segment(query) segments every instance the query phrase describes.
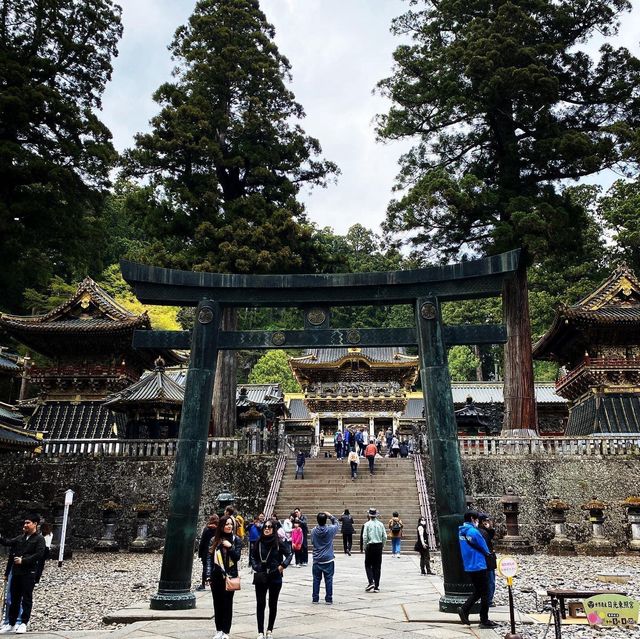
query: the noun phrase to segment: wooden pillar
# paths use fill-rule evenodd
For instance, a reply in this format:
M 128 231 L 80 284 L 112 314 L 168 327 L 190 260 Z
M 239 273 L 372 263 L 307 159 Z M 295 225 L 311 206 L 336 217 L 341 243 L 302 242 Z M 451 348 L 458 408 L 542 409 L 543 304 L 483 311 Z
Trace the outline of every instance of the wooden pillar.
M 445 346 L 443 339 L 439 303 L 436 297 L 427 297 L 416 300 L 416 322 L 420 359 L 420 369 L 424 399 L 437 513 L 439 528 L 445 593 L 440 600 L 440 611 L 454 613 L 472 591 L 463 569 L 458 540 L 458 527 L 462 524 L 465 507 L 464 487 L 458 443 L 453 401 Z
M 199 303 L 191 339 L 190 361 L 186 381 L 177 452 L 171 485 L 169 514 L 167 524 L 164 551 L 158 592 L 151 598 L 150 607 L 156 610 L 178 610 L 195 608 L 195 595 L 191 590 L 194 541 L 197 535 L 198 514 L 202 490 L 205 457 L 212 406 L 212 397 L 217 361 L 220 320 L 220 307 L 216 302 L 206 300 Z

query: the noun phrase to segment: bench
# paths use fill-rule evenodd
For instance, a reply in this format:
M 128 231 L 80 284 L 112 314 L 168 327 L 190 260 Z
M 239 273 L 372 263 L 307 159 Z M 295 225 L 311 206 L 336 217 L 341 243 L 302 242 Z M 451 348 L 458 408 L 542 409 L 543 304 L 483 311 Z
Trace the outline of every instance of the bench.
M 553 606 L 554 601 L 557 600 L 560 606 L 560 611 L 562 619 L 566 619 L 566 610 L 565 599 L 577 599 L 581 600 L 593 596 L 601 594 L 613 594 L 626 595 L 626 591 L 616 590 L 593 590 L 563 589 L 548 589 L 547 593 L 551 600 Z

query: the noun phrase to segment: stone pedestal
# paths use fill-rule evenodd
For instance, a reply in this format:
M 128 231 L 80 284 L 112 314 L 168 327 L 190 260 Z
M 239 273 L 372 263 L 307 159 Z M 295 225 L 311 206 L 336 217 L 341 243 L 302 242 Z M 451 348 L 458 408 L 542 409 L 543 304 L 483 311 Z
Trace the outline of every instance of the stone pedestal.
M 503 552 L 518 554 L 533 554 L 534 549 L 529 540 L 520 535 L 518 520 L 520 502 L 522 501 L 520 497 L 515 494 L 515 490 L 511 487 L 507 487 L 506 494 L 499 500 L 502 504 L 506 522 L 507 534 L 494 544 L 496 550 Z
M 628 497 L 622 504 L 627 510 L 627 519 L 631 529 L 631 539 L 628 547 L 630 551 L 640 552 L 640 497 Z
M 149 524 L 149 520 L 151 512 L 155 511 L 156 507 L 151 504 L 140 504 L 133 508 L 137 513 L 137 535 L 135 539 L 131 544 L 129 548 L 129 552 L 140 553 L 152 552 L 156 545 L 154 540 L 150 539 L 148 534 Z
M 558 497 L 554 497 L 546 506 L 550 513 L 550 519 L 554 525 L 555 531 L 554 536 L 549 545 L 547 553 L 556 556 L 571 556 L 576 555 L 575 544 L 566 536 L 566 517 L 565 512 L 570 509 L 569 505 L 562 501 Z
M 103 527 L 103 535 L 94 547 L 94 551 L 99 552 L 119 552 L 119 545 L 115 538 L 115 531 L 117 519 L 117 514 L 120 506 L 112 502 L 110 502 L 104 506 L 102 511 Z
M 615 556 L 614 544 L 604 534 L 604 525 L 605 516 L 603 511 L 608 507 L 606 503 L 599 501 L 594 497 L 589 501 L 582 505 L 581 508 L 589 511 L 589 520 L 592 526 L 592 538 L 585 546 L 585 554 L 592 556 Z

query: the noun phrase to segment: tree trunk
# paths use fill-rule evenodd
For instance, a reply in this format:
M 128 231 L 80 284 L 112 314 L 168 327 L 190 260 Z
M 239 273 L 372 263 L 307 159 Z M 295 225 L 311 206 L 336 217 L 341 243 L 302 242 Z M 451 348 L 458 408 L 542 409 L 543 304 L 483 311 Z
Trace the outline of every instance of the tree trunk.
M 213 436 L 220 437 L 228 437 L 235 435 L 236 425 L 236 391 L 237 359 L 236 352 L 232 350 L 219 350 L 213 397 Z M 236 330 L 238 321 L 237 310 L 232 308 L 228 308 L 223 310 L 221 326 L 221 330 Z
M 528 288 L 526 268 L 524 263 L 512 279 L 505 280 L 503 287 L 503 314 L 507 332 L 507 340 L 504 351 L 504 417 L 502 435 L 515 434 L 514 431 L 528 430 L 537 435 L 537 420 L 532 358 L 531 332 L 528 299 Z
M 484 381 L 483 371 L 482 364 L 482 355 L 481 350 L 479 345 L 473 345 L 473 351 L 479 362 L 476 368 L 476 373 L 477 381 Z

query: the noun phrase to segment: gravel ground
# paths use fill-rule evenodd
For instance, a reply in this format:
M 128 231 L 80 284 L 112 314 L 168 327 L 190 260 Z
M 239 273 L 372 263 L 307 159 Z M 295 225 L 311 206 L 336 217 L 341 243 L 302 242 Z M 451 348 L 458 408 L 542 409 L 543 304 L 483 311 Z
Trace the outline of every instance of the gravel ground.
M 125 607 L 135 601 L 148 598 L 156 591 L 161 562 L 161 555 L 108 554 L 104 555 L 78 553 L 60 569 L 54 561 L 48 563 L 40 583 L 34 593 L 34 608 L 30 630 L 35 631 L 54 630 L 88 630 L 105 628 L 101 621 L 105 612 Z M 574 557 L 568 558 L 535 555 L 518 557 L 519 573 L 514 582 L 515 606 L 523 612 L 536 612 L 535 598 L 532 591 L 555 587 L 620 588 L 640 600 L 640 557 L 620 556 L 613 558 Z M 630 583 L 619 586 L 597 582 L 597 572 L 626 572 L 632 575 Z M 562 626 L 562 638 L 579 639 L 597 636 L 597 631 L 584 626 Z M 518 632 L 528 639 L 541 639 L 545 632 L 545 625 L 518 626 Z M 608 639 L 632 638 L 640 639 L 640 630 L 606 629 L 605 634 Z M 497 577 L 496 602 L 499 606 L 507 603 L 507 592 L 504 578 Z M 197 580 L 200 563 L 194 561 L 194 574 Z M 498 629 L 501 637 L 509 629 L 506 625 Z M 555 635 L 551 626 L 546 636 L 550 639 Z M 441 573 L 439 562 L 435 561 L 434 568 Z

